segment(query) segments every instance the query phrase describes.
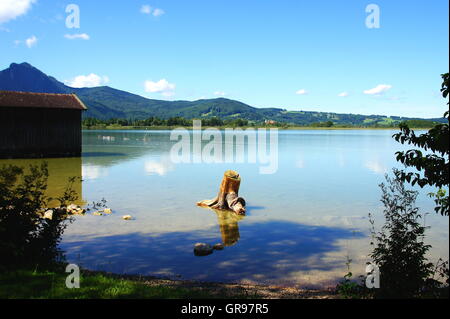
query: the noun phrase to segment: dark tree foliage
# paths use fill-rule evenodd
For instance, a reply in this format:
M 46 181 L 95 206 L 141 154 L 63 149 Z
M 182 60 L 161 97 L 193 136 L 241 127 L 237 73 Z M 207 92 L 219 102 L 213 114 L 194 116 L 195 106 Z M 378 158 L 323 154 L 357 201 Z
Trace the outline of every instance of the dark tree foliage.
M 84 127 L 103 126 L 118 125 L 122 126 L 137 127 L 149 126 L 147 127 L 156 126 L 192 126 L 192 119 L 188 119 L 181 117 L 172 117 L 167 119 L 163 119 L 155 117 L 151 117 L 142 120 L 128 119 L 119 119 L 115 118 L 106 120 L 102 120 L 94 118 L 85 118 L 82 123 Z M 240 118 L 223 120 L 218 117 L 211 117 L 202 119 L 202 126 L 217 127 L 225 126 L 232 127 L 240 127 L 249 125 L 249 121 L 245 119 Z
M 331 121 L 327 121 L 325 122 L 312 123 L 311 125 L 313 127 L 331 127 L 335 124 Z
M 39 166 L 30 166 L 30 171 L 27 175 L 22 168 L 11 165 L 0 167 L 0 270 L 23 269 L 52 269 L 63 259 L 62 252 L 57 248 L 66 225 L 73 220 L 68 217 L 63 209 L 54 209 L 52 219 L 42 218 L 50 199 L 45 196 L 47 185 L 48 173 L 47 162 Z M 65 191 L 58 199 L 62 206 L 76 199 L 75 194 L 72 189 L 73 179 L 71 179 Z
M 384 212 L 385 222 L 379 233 L 375 232 L 374 221 L 371 215 L 370 220 L 372 226 L 373 250 L 370 256 L 379 268 L 380 272 L 380 288 L 375 290 L 375 297 L 382 298 L 409 298 L 420 297 L 422 289 L 426 286 L 427 279 L 433 274 L 433 264 L 427 261 L 426 254 L 431 246 L 424 243 L 426 227 L 421 222 L 422 216 L 415 204 L 418 192 L 405 189 L 405 183 L 397 175 L 392 179 L 386 176 L 387 184 L 381 184 L 382 194 L 381 200 L 384 205 Z
M 436 125 L 426 133 L 417 136 L 414 131 L 410 129 L 407 123 L 401 123 L 400 128 L 401 131 L 393 136 L 395 140 L 403 144 L 413 145 L 421 149 L 412 149 L 405 152 L 400 151 L 396 153 L 397 159 L 407 167 L 415 168 L 420 173 L 400 171 L 397 176 L 402 180 L 408 182 L 413 185 L 417 184 L 421 187 L 428 185 L 440 189 L 435 193 L 431 193 L 430 196 L 434 196 L 436 205 L 435 211 L 443 215 L 449 216 L 449 196 L 445 189 L 449 187 L 449 111 L 447 110 L 444 115 L 446 123 Z M 449 72 L 442 75 L 443 81 L 441 90 L 443 98 L 447 99 L 449 92 Z M 424 154 L 423 151 L 431 151 L 432 153 Z

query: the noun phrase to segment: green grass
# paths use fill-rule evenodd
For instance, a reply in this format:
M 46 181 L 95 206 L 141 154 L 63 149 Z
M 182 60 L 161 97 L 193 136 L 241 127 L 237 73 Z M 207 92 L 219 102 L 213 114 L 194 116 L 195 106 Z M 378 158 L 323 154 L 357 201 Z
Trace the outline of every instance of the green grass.
M 209 298 L 222 298 L 231 296 L 213 295 L 210 292 L 197 289 L 191 289 L 174 287 L 156 286 L 150 286 L 138 281 L 125 280 L 101 274 L 81 274 L 80 279 L 80 288 L 68 289 L 65 284 L 67 273 L 21 271 L 17 271 L 12 273 L 4 273 L 0 274 L 0 299 L 125 299 L 129 298 L 142 299 L 149 299 L 153 298 L 164 299 Z M 246 296 L 232 296 L 232 298 L 238 298 Z

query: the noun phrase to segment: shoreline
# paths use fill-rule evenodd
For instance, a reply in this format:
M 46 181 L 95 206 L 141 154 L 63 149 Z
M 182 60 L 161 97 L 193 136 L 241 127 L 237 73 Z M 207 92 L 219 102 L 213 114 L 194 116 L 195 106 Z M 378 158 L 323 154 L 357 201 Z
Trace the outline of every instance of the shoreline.
M 207 281 L 172 279 L 161 277 L 121 274 L 99 271 L 94 271 L 83 269 L 82 272 L 88 275 L 100 275 L 119 280 L 126 280 L 142 284 L 149 287 L 154 287 L 163 286 L 169 288 L 178 288 L 191 290 L 194 292 L 208 293 L 213 298 L 233 298 L 241 296 L 246 296 L 251 299 L 253 298 L 262 299 L 340 299 L 339 295 L 334 288 L 324 288 L 320 289 L 306 288 L 302 288 L 291 286 L 286 286 L 255 284 L 230 283 Z
M 7 299 L 149 299 L 240 299 L 244 300 L 267 299 L 342 299 L 346 297 L 337 293 L 336 288 L 313 289 L 270 285 L 228 283 L 162 278 L 147 276 L 120 274 L 101 271 L 93 271 L 80 267 L 78 289 L 68 289 L 67 282 L 67 271 L 63 271 L 64 267 L 58 267 L 54 270 L 20 269 L 0 273 L 0 280 L 4 289 L 0 289 L 0 299 Z
M 296 126 L 286 127 L 264 126 L 257 126 L 233 127 L 219 126 L 218 129 L 222 130 L 230 128 L 231 129 L 240 129 L 244 130 L 249 128 L 258 129 L 273 129 L 275 128 L 282 131 L 311 130 L 394 130 L 399 131 L 399 127 L 316 127 Z M 191 131 L 193 130 L 192 126 L 187 127 L 177 126 L 154 126 L 150 127 L 144 126 L 140 127 L 130 126 L 107 126 L 103 127 L 97 126 L 95 127 L 82 127 L 82 131 L 100 131 L 104 130 L 117 131 L 121 130 L 128 131 L 155 131 L 172 130 L 182 128 Z M 421 128 L 416 128 L 412 127 L 409 129 L 416 130 L 428 130 L 433 127 Z M 202 130 L 212 128 L 205 126 Z

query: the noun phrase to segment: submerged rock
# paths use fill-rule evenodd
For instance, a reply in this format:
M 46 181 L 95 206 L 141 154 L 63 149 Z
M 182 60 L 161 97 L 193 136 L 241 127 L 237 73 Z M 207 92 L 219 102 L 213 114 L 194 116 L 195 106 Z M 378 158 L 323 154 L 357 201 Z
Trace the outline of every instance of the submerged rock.
M 223 250 L 224 248 L 224 244 L 220 243 L 218 243 L 214 245 L 213 248 L 215 250 Z
M 106 208 L 102 211 L 106 214 L 112 214 L 112 210 L 110 208 Z
M 66 209 L 68 213 L 76 213 L 77 209 L 79 208 L 78 206 L 74 204 L 70 204 Z
M 98 212 L 94 212 L 93 215 L 97 216 L 101 216 L 104 214 L 102 212 L 96 211 Z
M 68 214 L 79 215 L 85 214 L 86 210 L 77 205 L 73 204 L 70 204 L 66 209 L 66 210 Z
M 125 220 L 131 220 L 132 218 L 132 216 L 130 215 L 125 215 L 121 217 Z
M 194 247 L 194 254 L 197 256 L 204 256 L 209 255 L 213 253 L 213 248 L 211 245 L 204 243 L 196 243 Z

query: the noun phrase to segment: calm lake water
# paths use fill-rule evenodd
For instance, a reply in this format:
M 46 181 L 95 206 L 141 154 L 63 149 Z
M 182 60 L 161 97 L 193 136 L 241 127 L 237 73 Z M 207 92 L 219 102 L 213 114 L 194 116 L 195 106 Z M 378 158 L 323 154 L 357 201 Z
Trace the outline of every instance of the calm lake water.
M 374 213 L 379 228 L 382 221 L 381 191 L 378 186 L 392 167 L 400 167 L 395 160 L 395 151 L 406 148 L 392 140 L 392 130 L 302 130 L 298 131 L 278 131 L 278 169 L 276 173 L 265 175 L 259 173 L 260 164 L 217 164 L 193 163 L 173 164 L 168 153 L 175 142 L 169 140 L 170 131 L 84 131 L 83 136 L 83 157 L 79 159 L 50 159 L 50 193 L 60 192 L 68 176 L 82 176 L 83 182 L 75 186 L 81 196 L 80 205 L 105 198 L 114 214 L 102 216 L 85 215 L 76 217 L 76 221 L 67 228 L 61 245 L 69 261 L 91 269 L 134 274 L 165 276 L 170 278 L 320 287 L 333 285 L 347 272 L 346 263 L 347 257 L 352 260 L 351 269 L 355 275 L 363 274 L 370 249 L 368 212 Z M 200 200 L 213 198 L 217 193 L 223 174 L 226 169 L 238 170 L 242 178 L 240 193 L 247 201 L 247 213 L 245 217 L 198 207 L 194 204 Z M 423 189 L 416 204 L 424 212 L 430 212 L 425 221 L 430 227 L 426 241 L 434 246 L 429 258 L 435 262 L 439 257 L 448 258 L 449 245 L 448 218 L 436 215 L 433 210 L 433 200 L 425 196 L 431 189 Z M 193 255 L 193 245 L 198 242 L 213 244 L 223 242 L 226 248 L 203 258 Z M 40 160 L 11 160 L 0 162 L 24 165 Z M 125 221 L 120 216 L 131 214 L 135 220 Z

